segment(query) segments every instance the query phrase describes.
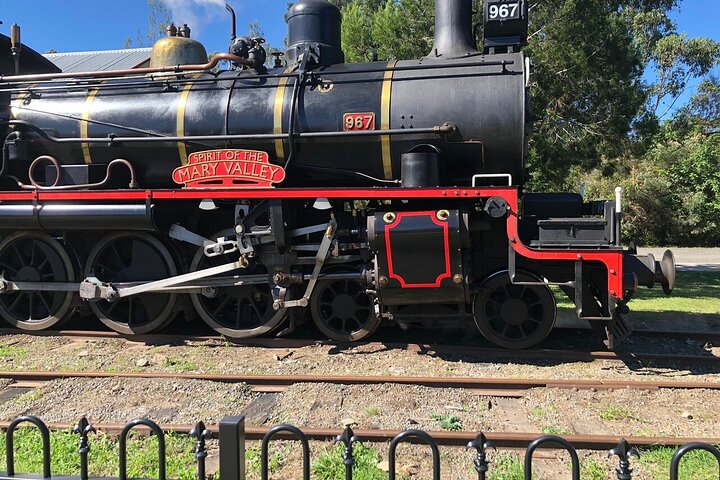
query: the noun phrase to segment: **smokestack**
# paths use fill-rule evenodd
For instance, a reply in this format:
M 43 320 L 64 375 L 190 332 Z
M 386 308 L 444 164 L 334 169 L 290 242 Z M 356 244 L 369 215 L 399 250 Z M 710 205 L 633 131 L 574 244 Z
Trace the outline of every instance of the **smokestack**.
M 472 30 L 472 0 L 435 0 L 435 39 L 433 48 L 427 59 L 443 59 L 456 58 L 479 53 L 477 49 L 474 34 Z

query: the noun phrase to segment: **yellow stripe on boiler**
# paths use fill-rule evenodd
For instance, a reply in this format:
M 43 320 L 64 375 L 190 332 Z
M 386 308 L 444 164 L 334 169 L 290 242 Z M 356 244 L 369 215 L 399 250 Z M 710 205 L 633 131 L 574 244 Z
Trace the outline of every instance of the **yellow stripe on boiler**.
M 288 76 L 282 76 L 279 80 L 276 92 L 273 109 L 274 117 L 274 126 L 273 133 L 279 135 L 283 133 L 282 123 L 283 117 L 284 100 L 287 87 L 290 77 Z M 284 148 L 284 143 L 283 139 L 275 139 L 275 148 L 276 158 L 279 160 L 284 159 L 285 155 Z M 294 71 L 295 67 L 289 67 L 284 72 L 286 75 Z M 298 81 L 297 77 L 295 81 Z
M 89 127 L 89 122 L 92 104 L 99 90 L 97 88 L 89 91 L 82 113 L 80 125 L 80 137 L 83 139 L 88 139 L 89 135 L 88 131 Z M 91 164 L 92 162 L 91 152 L 89 143 L 82 143 L 82 151 L 85 164 Z
M 381 116 L 381 130 L 390 130 L 391 101 L 392 82 L 396 60 L 388 61 L 387 68 L 384 74 L 382 89 L 380 118 Z M 393 179 L 391 143 L 391 139 L 389 135 L 381 135 L 381 144 L 383 165 L 384 177 L 389 180 Z

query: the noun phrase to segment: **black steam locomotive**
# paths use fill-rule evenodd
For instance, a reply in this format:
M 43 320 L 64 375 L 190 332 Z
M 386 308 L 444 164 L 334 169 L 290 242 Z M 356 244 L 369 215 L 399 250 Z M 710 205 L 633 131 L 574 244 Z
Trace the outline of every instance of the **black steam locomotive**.
M 471 0 L 436 0 L 435 44 L 428 56 L 417 60 L 345 64 L 340 39 L 341 16 L 337 8 L 324 0 L 300 0 L 288 12 L 289 48 L 269 69 L 262 39 L 232 35 L 230 50 L 207 63 L 207 53 L 186 28 L 168 27 L 168 36 L 155 45 L 150 67 L 123 71 L 64 73 L 20 43 L 18 29 L 0 40 L 0 48 L 13 54 L 0 60 L 0 126 L 3 143 L 0 182 L 0 317 L 25 330 L 49 329 L 76 312 L 95 316 L 112 329 L 125 334 L 154 332 L 181 314 L 189 320 L 199 317 L 228 338 L 243 338 L 291 331 L 310 317 L 322 332 L 334 340 L 353 341 L 369 337 L 383 322 L 408 327 L 474 323 L 487 340 L 507 348 L 529 348 L 545 339 L 555 324 L 556 304 L 550 285 L 557 285 L 575 302 L 578 316 L 607 333 L 611 346 L 630 334 L 623 316 L 636 289 L 660 282 L 668 295 L 674 286 L 674 261 L 669 251 L 661 261 L 620 247 L 621 200 L 587 203 L 577 194 L 522 194 L 529 123 L 527 88 L 531 65 L 521 51 L 527 37 L 526 0 L 486 0 L 483 47 L 478 51 L 472 27 Z M 229 62 L 229 70 L 218 70 L 221 59 Z

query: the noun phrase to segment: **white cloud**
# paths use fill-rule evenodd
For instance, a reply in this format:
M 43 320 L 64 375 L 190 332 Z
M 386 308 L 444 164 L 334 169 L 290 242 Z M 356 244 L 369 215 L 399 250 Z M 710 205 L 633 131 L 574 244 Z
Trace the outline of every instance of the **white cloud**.
M 188 24 L 195 36 L 199 35 L 202 30 L 208 25 L 222 16 L 226 15 L 225 4 L 225 0 L 165 0 L 164 2 L 170 10 L 172 15 L 172 19 L 177 25 Z

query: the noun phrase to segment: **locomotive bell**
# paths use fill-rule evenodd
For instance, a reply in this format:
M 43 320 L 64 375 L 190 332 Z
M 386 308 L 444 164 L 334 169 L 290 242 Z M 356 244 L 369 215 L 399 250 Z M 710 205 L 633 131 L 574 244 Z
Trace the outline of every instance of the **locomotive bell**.
M 167 36 L 157 41 L 153 47 L 150 63 L 150 68 L 181 65 L 207 64 L 208 60 L 208 56 L 205 47 L 199 42 L 190 38 L 190 29 L 186 24 L 179 29 L 172 23 L 167 29 Z

